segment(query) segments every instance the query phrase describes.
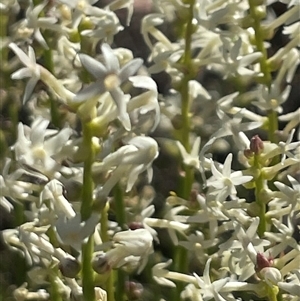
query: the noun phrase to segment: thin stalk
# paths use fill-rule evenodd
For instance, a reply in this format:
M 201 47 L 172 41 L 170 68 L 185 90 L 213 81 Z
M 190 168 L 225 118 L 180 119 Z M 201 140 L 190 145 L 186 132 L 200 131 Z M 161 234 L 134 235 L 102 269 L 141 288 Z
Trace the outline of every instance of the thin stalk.
M 115 300 L 121 301 L 125 301 L 125 286 L 126 276 L 125 272 L 121 269 L 117 269 L 119 270 L 115 271 L 116 288 L 115 295 Z
M 262 196 L 261 192 L 263 191 L 264 187 L 264 178 L 261 172 L 261 166 L 259 162 L 259 154 L 255 154 L 254 157 L 254 166 L 259 174 L 258 173 L 258 177 L 255 180 L 255 194 L 256 204 L 258 205 L 259 211 L 259 216 L 260 220 L 257 232 L 261 238 L 264 234 L 266 230 L 266 223 L 267 225 L 266 216 L 266 205 Z
M 61 294 L 59 290 L 58 283 L 57 285 L 55 274 L 56 276 L 58 272 L 58 268 L 57 267 L 52 270 L 50 276 L 51 289 L 50 293 L 51 297 L 51 300 L 62 301 L 63 301 L 62 295 Z
M 49 97 L 50 101 L 50 105 L 51 121 L 55 127 L 61 128 L 61 117 L 58 108 L 57 103 L 51 94 Z M 43 55 L 44 60 L 44 64 L 45 68 L 53 74 L 54 74 L 54 66 L 53 61 L 52 50 L 50 49 L 45 49 Z
M 83 183 L 82 191 L 81 216 L 82 221 L 89 219 L 92 213 L 93 197 L 93 192 L 94 184 L 92 178 L 92 164 L 94 161 L 95 154 L 92 141 L 92 137 L 90 125 L 87 123 L 83 123 L 83 142 L 86 152 L 86 158 L 84 162 Z M 92 257 L 94 246 L 94 244 L 93 233 L 89 238 L 87 242 L 82 244 L 82 282 L 84 301 L 95 301 L 94 280 L 94 272 L 92 266 Z
M 253 21 L 253 27 L 255 34 L 255 44 L 257 49 L 262 55 L 260 59 L 259 58 L 260 69 L 263 74 L 263 83 L 270 90 L 272 82 L 272 79 L 270 67 L 268 61 L 267 51 L 264 45 L 264 33 L 263 29 L 261 25 L 261 16 L 259 11 L 255 0 L 248 0 L 250 12 L 250 16 L 252 17 Z M 261 169 L 260 165 L 258 161 L 258 155 L 255 155 L 255 166 L 260 174 L 255 181 L 255 191 L 256 203 L 258 204 L 259 210 L 260 223 L 258 229 L 258 234 L 261 238 L 266 230 L 266 205 L 261 197 L 261 193 L 264 188 L 264 178 L 260 170 Z M 267 113 L 268 123 L 268 138 L 270 142 L 274 143 L 278 143 L 278 139 L 276 133 L 278 130 L 278 117 L 277 112 L 273 110 L 269 110 Z M 279 155 L 273 159 L 272 164 L 273 165 L 279 162 Z
M 261 26 L 261 18 L 258 10 L 254 0 L 248 0 L 250 9 L 250 15 L 253 20 L 253 27 L 255 34 L 255 44 L 258 51 L 262 53 L 262 56 L 259 61 L 260 65 L 260 69 L 263 74 L 263 83 L 270 89 L 272 81 L 271 73 L 268 62 L 267 51 L 264 45 L 264 32 Z M 267 113 L 268 121 L 269 119 L 268 137 L 271 142 L 276 143 L 279 141 L 275 134 L 278 129 L 278 116 L 276 111 L 271 110 Z
M 123 192 L 119 184 L 116 184 L 113 191 L 114 192 L 115 210 L 116 215 L 116 219 L 120 227 L 124 230 L 126 223 L 125 205 L 124 204 Z M 115 296 L 116 300 L 121 301 L 125 301 L 125 272 L 121 270 L 123 269 L 118 269 L 115 273 L 116 287 Z
M 126 220 L 125 207 L 124 203 L 123 192 L 119 184 L 116 184 L 113 190 L 114 195 L 115 209 L 116 219 L 120 227 L 124 230 L 125 230 Z
M 103 242 L 104 243 L 109 241 L 108 230 L 108 219 L 109 203 L 107 202 L 103 209 L 102 209 L 100 222 L 101 228 L 100 232 L 101 238 Z M 115 301 L 114 294 L 114 275 L 113 271 L 110 271 L 104 287 L 106 291 L 107 295 L 107 301 Z
M 271 301 L 278 301 L 277 296 L 279 290 L 278 287 L 274 286 L 272 287 L 268 286 L 267 289 L 268 300 Z
M 194 78 L 194 74 L 192 66 L 192 59 L 191 48 L 193 29 L 193 12 L 195 0 L 189 1 L 188 16 L 186 22 L 186 28 L 184 36 L 185 42 L 185 47 L 183 56 L 181 60 L 185 73 L 178 91 L 181 95 L 181 104 L 182 126 L 180 141 L 185 148 L 187 152 L 190 152 L 191 148 L 189 141 L 190 125 L 190 110 L 189 87 L 189 81 Z M 175 270 L 184 273 L 188 273 L 188 253 L 186 249 L 178 245 L 175 250 L 174 259 L 174 266 Z M 179 195 L 184 198 L 188 198 L 189 196 L 194 178 L 194 173 L 192 168 L 184 166 L 185 176 L 181 180 Z M 182 283 L 177 283 L 177 289 L 176 300 L 180 300 L 180 294 L 184 287 Z

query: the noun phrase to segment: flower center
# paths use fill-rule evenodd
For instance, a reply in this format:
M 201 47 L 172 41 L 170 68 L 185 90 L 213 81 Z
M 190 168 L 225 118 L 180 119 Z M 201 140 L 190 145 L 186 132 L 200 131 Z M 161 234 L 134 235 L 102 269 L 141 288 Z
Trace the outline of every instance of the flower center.
M 117 75 L 112 73 L 105 77 L 104 82 L 105 87 L 107 91 L 111 91 L 120 86 L 120 84 L 121 84 L 119 79 Z
M 36 158 L 39 159 L 44 159 L 46 156 L 46 151 L 41 147 L 37 147 L 33 149 L 33 153 Z
M 224 186 L 231 186 L 232 184 L 232 182 L 230 178 L 224 178 L 223 180 Z

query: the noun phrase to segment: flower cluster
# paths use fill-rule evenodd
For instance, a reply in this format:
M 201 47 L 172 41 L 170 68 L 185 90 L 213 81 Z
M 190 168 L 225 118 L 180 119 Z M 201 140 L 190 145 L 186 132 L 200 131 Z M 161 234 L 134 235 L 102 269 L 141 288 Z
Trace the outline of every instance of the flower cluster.
M 12 292 L 14 300 L 76 300 L 93 301 L 158 300 L 223 301 L 244 300 L 295 301 L 300 298 L 300 246 L 299 242 L 300 198 L 299 168 L 300 164 L 300 110 L 289 111 L 289 101 L 293 100 L 293 85 L 299 73 L 300 51 L 300 1 L 220 0 L 175 0 L 149 1 L 117 0 L 98 2 L 94 0 L 16 1 L 6 0 L 0 6 L 2 33 L 0 49 L 3 61 L 1 96 L 0 168 L 0 206 L 10 224 L 0 229 L 4 244 L 4 258 L 20 261 L 20 270 L 0 272 L 0 299 L 6 300 L 5 291 Z M 143 12 L 140 31 L 146 47 L 143 59 L 136 57 L 137 50 L 124 48 L 115 36 L 130 26 L 135 10 L 146 10 L 146 4 L 151 6 L 150 13 Z M 281 2 L 283 10 L 279 13 L 275 2 Z M 282 40 L 278 48 L 276 42 L 279 36 Z M 162 286 L 174 288 L 165 291 Z

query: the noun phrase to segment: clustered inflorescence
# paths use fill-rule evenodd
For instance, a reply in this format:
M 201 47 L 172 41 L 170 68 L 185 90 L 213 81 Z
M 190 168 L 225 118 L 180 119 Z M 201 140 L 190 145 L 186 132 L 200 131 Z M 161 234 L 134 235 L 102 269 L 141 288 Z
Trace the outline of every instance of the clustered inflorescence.
M 300 50 L 300 0 L 155 0 L 151 1 L 117 0 L 110 1 L 82 0 L 27 1 L 5 0 L 0 3 L 2 72 L 1 77 L 1 148 L 0 203 L 2 214 L 9 216 L 10 224 L 1 231 L 6 250 L 1 269 L 10 264 L 0 277 L 3 300 L 75 300 L 92 301 L 159 300 L 222 301 L 242 300 L 300 301 L 300 246 L 299 242 L 300 200 L 300 108 L 293 111 L 285 105 L 290 98 L 293 84 L 299 74 Z M 144 14 L 139 30 L 149 51 L 146 60 L 135 58 L 132 50 L 118 47 L 114 37 L 130 25 L 134 10 L 147 4 L 151 6 L 151 13 Z M 165 74 L 170 81 L 159 83 L 164 93 L 158 93 L 157 74 Z M 281 35 L 283 42 L 278 46 L 273 37 Z M 277 16 L 276 5 L 283 8 Z

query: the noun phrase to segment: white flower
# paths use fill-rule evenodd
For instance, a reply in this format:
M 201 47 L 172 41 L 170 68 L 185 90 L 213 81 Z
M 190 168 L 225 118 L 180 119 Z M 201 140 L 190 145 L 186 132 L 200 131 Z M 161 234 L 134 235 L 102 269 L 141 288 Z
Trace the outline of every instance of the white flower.
M 108 44 L 103 44 L 101 48 L 105 65 L 104 65 L 86 54 L 79 54 L 80 59 L 82 64 L 87 70 L 90 73 L 96 78 L 96 82 L 78 92 L 74 98 L 74 102 L 79 102 L 84 101 L 108 91 L 116 104 L 118 111 L 118 117 L 125 129 L 130 131 L 131 127 L 129 116 L 127 112 L 127 103 L 128 101 L 120 87 L 122 83 L 126 81 L 131 76 L 136 73 L 141 66 L 143 62 L 141 59 L 135 59 L 129 62 L 120 69 L 119 61 Z
M 94 231 L 96 226 L 99 222 L 100 218 L 98 214 L 92 214 L 89 219 L 85 221 L 81 221 L 81 214 L 75 214 L 77 215 L 69 219 L 62 215 L 59 216 L 57 221 L 55 225 L 57 232 L 58 236 L 63 244 L 72 246 L 76 250 L 81 250 L 81 245 L 86 242 L 88 238 Z
M 38 191 L 39 189 L 37 185 L 27 182 L 18 180 L 23 175 L 28 173 L 22 169 L 18 169 L 10 173 L 9 172 L 11 165 L 11 159 L 6 158 L 4 164 L 2 172 L 0 176 L 0 205 L 3 207 L 9 212 L 13 210 L 13 206 L 11 200 L 14 202 L 18 200 L 35 201 L 37 197 L 33 196 L 33 191 Z
M 224 165 L 221 172 L 217 169 L 213 161 L 211 159 L 211 169 L 213 177 L 207 180 L 207 186 L 212 187 L 216 189 L 216 190 L 210 193 L 217 194 L 217 198 L 222 201 L 226 199 L 226 197 L 230 195 L 233 196 L 237 193 L 235 186 L 237 186 L 248 182 L 252 180 L 253 176 L 243 176 L 242 171 L 236 171 L 232 173 L 231 172 L 232 154 L 230 153 L 225 160 Z
M 56 171 L 64 170 L 63 166 L 54 159 L 54 155 L 58 154 L 68 140 L 72 132 L 71 128 L 63 128 L 58 134 L 56 130 L 47 130 L 49 121 L 39 116 L 32 124 L 31 128 L 26 127 L 20 122 L 18 126 L 18 138 L 13 148 L 15 151 L 16 159 L 22 164 L 43 173 L 48 177 L 52 177 Z M 50 134 L 53 136 L 49 138 Z
M 27 283 L 24 283 L 23 285 L 14 290 L 13 295 L 13 296 L 16 301 L 33 300 L 45 300 L 45 301 L 49 300 L 50 296 L 50 295 L 47 291 L 43 289 L 39 289 L 35 292 L 31 292 L 25 287 L 27 287 Z
M 44 259 L 51 260 L 51 256 L 54 252 L 54 248 L 45 234 L 49 227 L 50 226 L 40 227 L 36 227 L 33 222 L 27 222 L 18 227 L 18 229 L 8 229 L 3 231 L 3 237 L 5 242 L 12 248 L 21 250 L 24 254 L 25 258 L 29 265 L 40 263 Z
M 216 300 L 222 301 L 226 301 L 219 293 L 220 291 L 225 285 L 229 280 L 229 277 L 222 279 L 217 280 L 212 283 L 210 279 L 209 272 L 211 260 L 211 258 L 209 258 L 206 263 L 205 268 L 203 273 L 203 277 L 199 277 L 196 273 L 194 273 L 194 277 L 196 278 L 198 286 L 199 286 L 202 297 L 204 301 L 211 300 L 209 299 L 213 298 Z
M 40 78 L 40 69 L 39 65 L 36 64 L 36 59 L 34 51 L 32 47 L 30 45 L 28 48 L 28 56 L 15 44 L 10 42 L 9 46 L 15 53 L 19 58 L 20 60 L 26 67 L 19 70 L 13 73 L 11 76 L 12 79 L 22 79 L 27 77 L 31 77 L 27 84 L 25 90 L 23 98 L 23 103 L 24 103 L 28 100 L 32 93 L 35 86 Z
M 253 63 L 253 62 L 257 60 L 262 56 L 262 52 L 256 52 L 243 55 L 240 55 L 240 52 L 242 44 L 242 39 L 240 38 L 235 42 L 233 46 L 231 45 L 231 41 L 227 40 L 227 38 L 222 38 L 224 50 L 223 48 L 223 53 L 224 61 L 220 63 L 222 68 L 224 73 L 225 73 L 224 78 L 234 75 L 245 76 L 253 76 L 256 72 L 247 68 L 246 67 Z
M 181 143 L 180 141 L 176 141 L 176 143 L 179 149 L 181 155 L 183 159 L 183 162 L 185 165 L 194 167 L 197 169 L 201 168 L 200 167 L 199 155 L 199 151 L 200 147 L 201 139 L 200 137 L 197 137 L 193 145 L 192 149 L 190 153 L 187 153 L 186 149 L 184 147 Z
M 63 184 L 58 181 L 59 180 L 54 179 L 47 183 L 44 188 L 40 195 L 40 205 L 44 202 L 49 202 L 49 207 L 56 212 L 57 215 L 64 215 L 68 218 L 76 217 L 75 216 L 76 214 L 72 206 L 68 201 L 63 195 Z
M 237 239 L 233 239 L 234 237 L 219 246 L 220 250 L 220 254 L 223 254 L 225 250 L 230 250 L 230 255 L 229 264 L 230 268 L 239 276 L 239 281 L 243 281 L 247 279 L 252 276 L 255 272 L 255 267 L 257 263 L 257 258 L 258 252 L 263 253 L 264 251 L 264 247 L 270 245 L 270 242 L 267 240 L 260 239 L 257 234 L 257 230 L 259 223 L 259 218 L 257 217 L 252 220 L 251 225 L 245 231 L 240 223 L 234 222 L 233 226 L 236 232 Z
M 275 201 L 282 206 L 292 205 L 291 210 L 299 210 L 300 208 L 300 185 L 294 178 L 289 175 L 287 177 L 291 184 L 292 184 L 292 188 L 278 181 L 273 182 L 275 185 L 280 191 L 279 199 Z
M 133 230 L 124 231 L 116 233 L 113 237 L 113 244 L 114 248 L 108 251 L 105 256 L 107 260 L 110 267 L 119 267 L 131 261 L 136 262 L 137 259 L 140 264 L 138 271 L 139 274 L 142 271 L 148 261 L 148 257 L 153 251 L 152 242 L 153 244 L 153 238 L 151 234 L 148 230 L 144 229 L 137 229 Z
M 283 109 L 282 109 L 281 105 L 286 101 L 289 95 L 291 90 L 291 86 L 289 85 L 286 86 L 283 91 L 281 91 L 281 87 L 276 83 L 272 83 L 271 87 L 269 88 L 263 85 L 262 84 L 257 92 L 258 101 L 253 101 L 252 103 L 264 112 L 271 110 L 273 110 L 279 113 L 281 113 Z
M 268 159 L 281 154 L 282 155 L 281 162 L 282 166 L 285 162 L 287 157 L 294 159 L 297 159 L 295 155 L 290 151 L 292 151 L 296 149 L 300 146 L 300 141 L 298 141 L 292 142 L 293 137 L 295 132 L 295 129 L 292 129 L 292 130 L 288 137 L 286 142 L 280 141 L 276 147 L 275 148 L 264 155 L 264 159 Z
M 49 48 L 47 44 L 40 31 L 40 28 L 47 29 L 51 29 L 51 30 L 60 28 L 58 27 L 60 26 L 55 26 L 54 23 L 58 20 L 54 17 L 39 17 L 40 12 L 41 13 L 48 3 L 44 2 L 36 6 L 30 5 L 26 12 L 26 19 L 24 20 L 25 26 L 33 30 L 33 35 L 36 40 L 46 49 L 50 49 Z
M 262 275 L 267 284 L 271 287 L 274 285 L 278 285 L 277 284 L 282 278 L 281 274 L 279 270 L 273 267 L 265 267 L 260 271 L 260 275 Z
M 249 148 L 249 140 L 244 132 L 258 128 L 262 125 L 262 121 L 248 122 L 242 122 L 243 116 L 243 108 L 232 117 L 234 118 L 228 116 L 223 110 L 228 106 L 228 102 L 230 103 L 234 97 L 238 96 L 235 92 L 234 94 L 229 95 L 222 98 L 218 101 L 219 108 L 217 109 L 217 113 L 222 122 L 222 126 L 217 132 L 213 134 L 211 139 L 224 137 L 232 135 L 234 141 L 239 149 L 242 150 Z
M 14 79 L 21 79 L 27 77 L 31 77 L 29 81 L 26 86 L 25 91 L 23 98 L 23 102 L 27 101 L 31 95 L 34 88 L 40 78 L 49 88 L 53 92 L 61 99 L 65 101 L 72 101 L 75 95 L 70 91 L 64 87 L 58 79 L 45 68 L 37 64 L 33 48 L 29 46 L 28 55 L 23 52 L 15 43 L 10 43 L 9 46 L 15 53 L 26 67 L 19 70 L 12 74 L 11 77 Z
M 189 283 L 197 284 L 195 277 L 188 275 L 170 271 L 166 269 L 165 268 L 171 264 L 172 260 L 171 259 L 166 262 L 160 263 L 159 263 L 152 267 L 152 274 L 155 281 L 160 284 L 166 286 L 172 287 L 176 287 L 175 283 L 174 282 L 169 280 L 170 279 L 178 281 L 181 281 Z
M 216 138 L 214 137 L 211 139 L 203 146 L 201 152 L 200 150 L 201 138 L 198 136 L 195 140 L 190 153 L 188 153 L 180 141 L 176 141 L 176 143 L 179 149 L 181 155 L 183 159 L 183 164 L 193 167 L 199 170 L 200 170 L 203 182 L 204 182 L 205 184 L 206 180 L 204 172 L 205 168 L 209 169 L 210 165 L 210 160 L 204 157 L 205 152 L 209 149 L 214 142 L 215 142 Z
M 294 270 L 293 274 L 292 274 L 286 279 L 289 281 L 284 282 L 282 281 L 277 283 L 278 287 L 294 296 L 296 296 L 300 297 L 300 271 L 298 270 Z M 296 298 L 295 300 L 297 300 Z
M 185 232 L 188 228 L 189 230 L 189 225 L 185 224 L 186 218 L 176 214 L 186 208 L 185 206 L 176 206 L 178 207 L 171 208 L 164 217 L 166 217 L 164 219 L 152 218 L 146 218 L 144 219 L 144 223 L 149 227 L 166 228 L 174 245 L 178 245 L 178 239 L 176 233 L 177 230 L 180 233 L 184 236 L 185 236 Z
M 95 15 L 90 17 L 90 21 L 94 24 L 94 28 L 92 29 L 88 29 L 81 31 L 81 35 L 99 40 L 100 39 L 104 39 L 109 43 L 113 43 L 113 39 L 114 35 L 123 30 L 123 26 L 121 26 L 118 18 L 115 13 L 108 10 L 102 9 L 97 8 L 99 7 L 92 7 L 95 12 L 91 12 Z
M 140 114 L 144 115 L 153 110 L 155 114 L 153 125 L 150 131 L 154 131 L 159 123 L 160 119 L 160 108 L 158 102 L 158 97 L 157 86 L 154 80 L 147 76 L 137 75 L 139 76 L 133 76 L 129 78 L 130 82 L 132 83 L 134 87 L 142 89 L 146 89 L 149 90 L 135 97 L 130 99 L 127 106 L 127 110 L 130 112 L 137 110 Z
M 99 191 L 100 196 L 107 196 L 116 183 L 123 177 L 127 176 L 127 185 L 126 190 L 127 192 L 131 190 L 139 175 L 146 170 L 148 175 L 148 180 L 152 181 L 152 163 L 158 154 L 158 146 L 155 140 L 149 137 L 137 136 L 128 140 L 127 145 L 123 146 L 115 152 L 110 154 L 100 163 L 95 163 L 93 166 L 93 173 L 99 173 L 105 171 L 113 170 L 110 177 Z

